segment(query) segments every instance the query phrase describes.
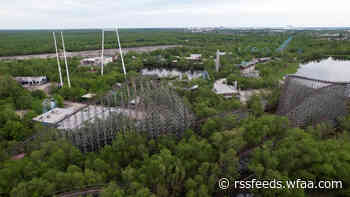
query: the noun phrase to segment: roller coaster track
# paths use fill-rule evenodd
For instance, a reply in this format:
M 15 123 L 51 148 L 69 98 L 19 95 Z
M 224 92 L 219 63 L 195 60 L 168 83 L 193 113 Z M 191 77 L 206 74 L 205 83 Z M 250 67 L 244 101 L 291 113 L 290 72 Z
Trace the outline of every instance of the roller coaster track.
M 280 115 L 286 115 L 291 121 L 293 126 L 297 126 L 301 127 L 305 126 L 309 123 L 315 124 L 325 120 L 333 120 L 339 116 L 346 114 L 345 110 L 346 102 L 350 93 L 350 82 L 334 82 L 309 78 L 295 75 L 288 75 L 286 81 L 285 86 L 282 92 L 277 113 Z M 174 105 L 169 109 L 182 108 L 173 115 L 166 110 L 163 110 L 165 116 L 173 117 L 173 124 L 182 123 L 186 118 L 185 108 L 176 96 L 173 98 L 171 93 L 166 91 L 166 92 L 161 93 L 172 100 L 164 102 L 178 103 L 180 105 Z M 20 144 L 17 149 L 21 149 L 20 147 L 24 146 L 45 132 L 43 132 L 30 138 Z M 192 123 L 192 126 L 200 126 L 205 120 L 201 119 Z M 86 139 L 88 144 L 94 137 L 101 137 L 99 136 L 93 135 Z M 212 117 L 215 117 L 225 116 L 231 113 L 225 113 L 216 115 Z M 165 126 L 166 130 L 172 130 L 174 126 Z M 155 128 L 150 128 L 153 130 L 159 128 L 159 125 L 155 124 Z M 156 131 L 155 135 L 163 134 Z M 154 111 L 155 108 L 151 106 L 151 111 Z M 157 121 L 157 119 L 152 120 L 153 114 L 150 121 Z M 190 124 L 185 122 L 183 126 Z M 98 147 L 100 142 L 96 142 Z M 19 153 L 23 153 L 22 149 Z M 151 99 L 155 100 L 152 96 Z M 170 121 L 166 119 L 165 121 Z
M 200 129 L 200 126 L 204 123 L 209 119 L 212 118 L 221 118 L 229 115 L 233 115 L 237 116 L 237 120 L 241 120 L 248 116 L 249 112 L 252 112 L 249 110 L 244 111 L 240 110 L 237 110 L 229 112 L 224 112 L 210 116 L 210 117 L 199 119 L 196 120 L 192 126 L 195 128 Z M 45 129 L 44 131 L 40 131 L 40 132 L 31 137 L 30 137 L 24 141 L 21 142 L 13 148 L 12 149 L 10 152 L 12 156 L 13 160 L 15 160 L 17 156 L 23 156 L 25 148 L 26 145 L 32 142 L 36 139 L 39 138 L 46 133 Z M 86 107 L 82 108 L 83 109 Z
M 291 121 L 294 126 L 306 126 L 309 117 L 313 118 L 312 123 L 317 123 L 324 120 L 334 120 L 337 116 L 345 114 L 344 107 L 345 106 L 349 96 L 349 92 L 350 82 L 334 82 L 309 78 L 295 75 L 289 75 L 281 96 L 281 101 L 277 112 L 282 115 L 286 115 Z M 74 197 L 84 195 L 100 193 L 107 184 L 103 184 L 104 185 L 87 186 L 83 188 L 76 189 L 72 189 L 64 191 L 55 192 L 54 196 L 65 197 Z M 267 141 L 271 139 L 271 137 L 266 137 L 257 145 L 253 147 L 246 147 L 237 153 L 239 157 L 243 157 L 252 152 L 255 148 L 259 147 Z M 298 91 L 298 86 L 303 85 L 295 81 L 300 80 L 306 83 L 305 84 L 306 92 Z M 291 99 L 293 95 L 298 95 L 296 100 Z M 217 116 L 228 115 L 227 111 L 225 114 L 214 115 Z M 292 100 L 289 106 L 284 105 Z M 31 138 L 30 140 L 26 140 L 26 143 L 34 139 Z M 306 84 L 312 84 L 309 88 Z M 204 120 L 198 120 L 199 124 Z M 296 89 L 292 90 L 294 86 Z M 323 119 L 319 117 L 326 117 Z
M 350 81 L 340 81 L 338 82 L 323 80 L 310 78 L 308 77 L 296 75 L 287 75 L 287 78 L 291 78 L 300 79 L 316 82 L 321 83 L 336 84 L 343 85 L 349 85 L 350 83 Z
M 116 132 L 135 131 L 146 132 L 152 137 L 156 137 L 160 135 L 166 135 L 168 131 L 180 137 L 185 129 L 190 128 L 198 128 L 208 119 L 197 119 L 193 113 L 171 87 L 167 87 L 166 84 L 159 83 L 154 81 L 142 79 L 137 80 L 127 81 L 117 90 L 119 92 L 117 96 L 112 94 L 107 94 L 80 108 L 70 115 L 64 118 L 54 125 L 52 140 L 65 138 L 69 140 L 83 152 L 95 151 L 107 144 L 110 144 L 116 135 Z M 124 119 L 110 110 L 111 108 L 103 109 L 101 120 L 96 121 L 92 120 L 91 123 L 81 128 L 73 130 L 59 130 L 59 133 L 55 130 L 63 121 L 76 121 L 80 116 L 83 121 L 91 120 L 90 112 L 95 114 L 94 118 L 101 113 L 94 110 L 85 110 L 98 106 L 116 106 L 121 109 L 128 109 L 123 116 L 136 116 L 136 121 L 138 115 L 142 115 L 140 112 L 145 114 L 141 121 L 131 122 L 130 118 Z M 13 159 L 17 159 L 26 152 L 27 148 L 34 142 L 47 134 L 48 130 L 44 129 L 33 136 L 13 147 L 13 150 L 9 151 Z M 248 113 L 243 111 L 235 111 L 231 112 L 224 112 L 211 117 L 222 117 L 228 115 L 237 115 L 238 119 L 242 119 Z M 140 98 L 136 105 L 130 106 L 130 100 Z M 106 112 L 107 117 L 104 117 L 104 112 Z M 72 124 L 77 125 L 75 122 Z
M 337 117 L 347 115 L 346 107 L 350 94 L 350 82 L 335 82 L 310 78 L 294 75 L 287 76 L 285 85 L 283 89 L 278 108 L 277 114 L 287 116 L 291 122 L 292 126 L 300 127 L 304 127 L 311 124 L 314 125 L 325 121 L 330 122 L 334 122 Z
M 69 140 L 78 148 L 83 152 L 97 151 L 106 144 L 110 144 L 118 132 L 122 132 L 133 131 L 147 133 L 151 138 L 172 133 L 181 136 L 186 129 L 192 127 L 195 120 L 194 114 L 172 88 L 161 82 L 144 78 L 137 78 L 126 82 L 117 90 L 119 95 L 107 94 L 99 98 L 92 103 L 78 109 L 75 112 L 61 120 L 52 127 L 56 128 L 61 124 L 65 130 L 61 129 L 54 135 L 54 139 L 63 137 Z M 11 155 L 22 153 L 26 150 L 27 144 L 32 144 L 31 142 L 48 132 L 44 130 L 22 142 L 11 151 Z M 75 127 L 75 126 L 84 124 L 84 126 Z M 135 103 L 131 104 L 132 99 Z
M 181 102 L 181 98 L 176 96 L 169 90 L 165 90 L 165 92 L 161 92 L 160 95 L 170 99 L 171 101 L 163 100 L 159 97 L 150 97 L 156 104 L 160 104 L 170 102 L 178 105 L 171 105 L 165 110 L 160 108 L 164 113 L 165 116 L 169 116 L 169 118 L 179 119 L 174 122 L 177 124 L 183 122 L 185 127 L 188 127 L 185 125 L 191 126 L 189 123 L 186 123 L 187 117 L 185 117 L 192 114 L 186 112 L 186 108 L 185 104 Z M 107 184 L 101 184 L 103 185 L 86 186 L 78 188 L 69 188 L 63 191 L 56 191 L 52 196 L 68 197 L 72 197 L 91 194 L 96 194 L 100 193 Z M 34 136 L 29 138 L 20 144 L 21 147 L 16 147 L 22 150 L 22 146 L 25 146 L 34 140 L 39 138 L 47 132 L 43 131 Z M 240 112 L 225 112 L 217 114 L 212 117 L 222 117 L 228 115 L 240 115 Z M 192 126 L 197 125 L 199 125 L 206 120 L 201 120 L 196 120 L 197 124 L 192 124 Z M 153 111 L 159 109 L 153 107 L 155 106 L 150 105 L 152 112 L 159 113 L 158 111 Z M 84 110 L 86 108 L 83 108 L 78 111 Z M 179 110 L 174 112 L 170 110 Z M 151 88 L 156 89 L 153 85 Z M 141 92 L 142 95 L 145 92 Z M 167 128 L 173 128 L 172 126 Z M 148 94 L 147 92 L 144 94 Z M 76 114 L 78 113 L 80 112 L 76 112 Z M 176 114 L 174 115 L 171 114 Z

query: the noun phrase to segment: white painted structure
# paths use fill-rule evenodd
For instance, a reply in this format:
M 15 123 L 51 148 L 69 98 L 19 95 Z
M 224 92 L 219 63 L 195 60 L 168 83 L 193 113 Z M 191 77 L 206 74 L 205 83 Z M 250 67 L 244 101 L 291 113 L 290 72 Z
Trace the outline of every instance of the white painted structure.
M 106 107 L 94 105 L 85 106 L 80 104 L 75 106 L 67 108 L 55 108 L 37 117 L 33 118 L 33 120 L 39 122 L 44 125 L 51 127 L 55 127 L 62 130 L 71 130 L 78 129 L 84 127 L 88 123 L 94 123 L 98 119 L 107 119 L 110 115 L 115 114 L 121 114 L 121 113 L 125 115 L 136 119 L 139 118 L 141 119 L 145 117 L 145 114 L 143 112 L 139 112 L 131 109 L 127 109 L 112 107 Z
M 224 52 L 220 52 L 218 49 L 216 53 L 216 58 L 215 62 L 216 64 L 216 72 L 220 72 L 219 71 L 221 65 L 220 64 L 220 56 L 225 55 L 227 54 Z
M 141 74 L 147 76 L 156 76 L 160 78 L 173 77 L 179 77 L 180 81 L 181 80 L 186 77 L 190 80 L 202 77 L 202 71 L 188 71 L 184 72 L 176 69 L 168 70 L 170 69 L 151 69 L 145 68 L 141 70 Z
M 104 71 L 104 31 L 102 28 L 102 48 L 100 61 L 101 63 L 101 74 L 103 77 Z
M 60 62 L 60 58 L 59 56 L 57 44 L 55 32 L 52 32 L 54 41 L 54 43 L 56 54 L 57 61 L 59 74 L 60 82 L 60 87 L 63 87 L 63 81 L 61 69 Z
M 191 54 L 190 57 L 186 57 L 185 59 L 190 60 L 201 60 L 202 55 L 200 54 Z
M 80 61 L 81 66 L 87 65 L 92 66 L 100 66 L 101 64 L 101 67 L 105 65 L 109 64 L 109 63 L 113 62 L 113 57 L 108 57 L 104 56 L 106 57 L 99 57 L 89 58 L 85 58 Z M 102 72 L 102 68 L 101 68 L 101 72 Z M 101 61 L 102 60 L 104 61 Z
M 63 51 L 64 59 L 66 68 L 67 78 L 68 83 L 68 87 L 71 88 L 71 84 L 70 79 L 68 66 L 66 53 L 64 41 L 63 33 L 61 30 L 61 36 Z
M 81 97 L 85 99 L 90 99 L 96 96 L 96 94 L 89 93 L 84 95 Z
M 223 78 L 224 79 L 220 79 L 216 81 L 215 80 L 214 86 L 212 90 L 217 94 L 219 95 L 223 95 L 226 98 L 231 98 L 235 95 L 239 95 L 239 90 L 237 88 L 237 82 L 236 80 L 234 86 L 228 85 L 227 83 L 227 79 Z
M 125 78 L 126 78 L 126 70 L 125 66 L 124 61 L 122 50 L 122 48 L 120 42 L 119 34 L 118 30 L 118 26 L 116 26 L 116 31 L 117 39 L 119 47 L 119 50 L 122 62 L 123 70 Z
M 241 67 L 241 73 L 243 74 L 247 74 L 251 72 L 255 71 L 255 65 L 250 65 L 252 66 L 245 67 Z
M 78 109 L 76 109 L 72 107 L 70 108 L 55 108 L 43 114 L 32 119 L 35 121 L 40 122 L 47 126 L 53 126 L 64 119 L 65 117 L 70 115 L 76 111 Z
M 35 77 L 33 76 L 27 77 L 25 76 L 21 77 L 23 76 L 19 77 L 15 77 L 15 80 L 20 83 L 21 83 L 22 86 L 36 86 L 44 84 L 48 82 L 48 80 L 46 76 L 39 76 Z
M 253 59 L 252 61 L 246 62 L 242 62 L 242 63 L 237 66 L 239 66 L 241 75 L 245 77 L 251 77 L 255 78 L 259 77 L 259 73 L 256 69 L 255 71 L 255 66 L 258 62 L 259 64 L 259 59 Z

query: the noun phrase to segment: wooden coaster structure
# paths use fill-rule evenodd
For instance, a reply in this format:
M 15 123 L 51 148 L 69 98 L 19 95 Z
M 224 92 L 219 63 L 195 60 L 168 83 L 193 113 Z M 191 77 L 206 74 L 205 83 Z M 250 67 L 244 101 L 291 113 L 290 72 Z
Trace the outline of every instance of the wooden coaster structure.
M 97 100 L 94 104 L 90 104 L 86 107 L 75 113 L 73 117 L 67 117 L 64 121 L 69 121 L 68 125 L 77 125 L 77 122 L 84 122 L 77 128 L 59 130 L 59 135 L 69 140 L 83 152 L 97 151 L 107 144 L 111 144 L 117 133 L 136 132 L 145 134 L 151 138 L 155 138 L 162 135 L 172 134 L 181 137 L 184 131 L 192 126 L 195 120 L 194 114 L 188 108 L 181 97 L 165 83 L 155 80 L 151 80 L 143 78 L 137 78 L 137 79 L 126 82 L 118 90 L 114 90 Z M 80 120 L 76 120 L 78 116 Z
M 289 75 L 286 79 L 278 107 L 277 114 L 287 116 L 291 122 L 292 126 L 299 127 L 304 127 L 309 125 L 313 125 L 324 122 L 335 123 L 335 120 L 340 116 L 344 116 L 348 113 L 347 108 L 347 103 L 349 102 L 350 94 L 350 82 L 335 82 L 315 79 L 294 75 Z

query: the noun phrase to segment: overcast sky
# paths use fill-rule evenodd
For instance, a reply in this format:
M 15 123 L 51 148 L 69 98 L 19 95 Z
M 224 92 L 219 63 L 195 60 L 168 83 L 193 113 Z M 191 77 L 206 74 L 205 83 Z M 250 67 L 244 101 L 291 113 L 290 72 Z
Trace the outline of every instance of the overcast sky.
M 249 27 L 254 26 L 262 27 L 271 26 L 284 26 L 288 25 L 305 27 L 306 26 L 312 27 L 319 26 L 325 27 L 330 26 L 350 26 L 350 0 L 335 0 L 331 1 L 327 0 L 273 0 L 1 0 L 0 9 L 0 29 L 73 28 L 89 28 L 114 27 L 117 23 L 121 27 L 178 27 L 201 26 Z

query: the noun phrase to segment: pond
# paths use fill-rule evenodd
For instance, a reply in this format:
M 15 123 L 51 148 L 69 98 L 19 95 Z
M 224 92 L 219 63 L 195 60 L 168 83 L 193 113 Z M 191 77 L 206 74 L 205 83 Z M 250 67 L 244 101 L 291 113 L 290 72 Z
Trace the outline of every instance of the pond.
M 297 75 L 315 79 L 326 80 L 326 81 L 339 82 L 350 81 L 350 61 L 338 60 L 336 60 L 331 57 L 330 58 L 319 61 L 313 61 L 305 64 L 301 64 L 296 74 Z
M 203 71 L 195 70 L 197 71 L 181 71 L 177 69 L 151 69 L 145 68 L 141 70 L 141 74 L 144 75 L 155 75 L 161 78 L 170 77 L 178 77 L 181 79 L 186 75 L 188 78 L 190 80 L 202 77 L 202 75 Z

